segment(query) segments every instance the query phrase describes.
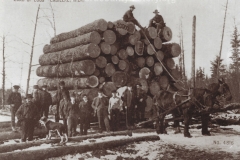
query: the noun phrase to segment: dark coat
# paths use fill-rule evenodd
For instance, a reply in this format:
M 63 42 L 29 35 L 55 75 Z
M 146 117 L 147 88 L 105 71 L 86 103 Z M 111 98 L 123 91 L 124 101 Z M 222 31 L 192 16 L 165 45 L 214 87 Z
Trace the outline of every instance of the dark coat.
M 133 15 L 133 14 L 131 10 L 128 10 L 123 16 L 123 20 L 127 22 L 131 22 L 136 20 Z
M 42 94 L 41 97 L 42 97 L 41 104 L 43 106 L 48 106 L 52 105 L 52 98 L 50 93 L 46 91 L 42 91 L 41 94 Z
M 40 114 L 38 113 L 38 109 L 36 105 L 32 102 L 28 102 L 30 103 L 25 103 L 21 105 L 19 109 L 17 110 L 16 115 L 18 119 L 18 120 L 23 119 L 36 119 L 36 120 L 40 118 Z
M 21 94 L 17 92 L 11 92 L 7 100 L 8 104 L 13 104 L 18 107 L 22 104 L 22 101 Z
M 91 106 L 88 100 L 87 102 L 82 101 L 81 103 L 80 101 L 79 108 L 80 119 L 82 114 L 83 115 L 86 114 L 87 115 L 91 115 L 89 114 L 93 111 L 92 110 Z
M 136 90 L 134 94 L 135 96 L 135 103 L 145 103 L 147 98 L 147 96 L 141 88 L 137 89 Z M 139 100 L 143 99 L 142 100 L 142 101 Z
M 33 97 L 33 103 L 38 107 L 40 107 L 42 102 L 42 91 L 41 90 L 37 90 L 32 93 Z
M 127 108 L 132 107 L 134 106 L 134 94 L 131 90 L 131 93 L 127 88 L 126 90 L 123 94 L 122 101 L 123 99 L 123 105 L 129 107 Z
M 66 113 L 68 118 L 78 118 L 79 116 L 79 109 L 77 104 L 75 104 L 77 103 L 73 104 L 70 102 L 69 102 L 65 105 L 67 105 L 66 108 L 67 113 Z
M 153 23 L 154 20 L 155 22 L 161 24 L 159 25 L 164 26 L 164 21 L 162 16 L 160 15 L 156 15 L 150 20 L 149 25 L 149 27 L 157 27 L 156 24 Z
M 63 98 L 63 94 L 65 94 L 66 95 L 68 100 L 70 100 L 70 95 L 68 90 L 64 88 L 62 89 L 57 90 L 56 97 L 57 97 L 57 101 L 60 102 Z

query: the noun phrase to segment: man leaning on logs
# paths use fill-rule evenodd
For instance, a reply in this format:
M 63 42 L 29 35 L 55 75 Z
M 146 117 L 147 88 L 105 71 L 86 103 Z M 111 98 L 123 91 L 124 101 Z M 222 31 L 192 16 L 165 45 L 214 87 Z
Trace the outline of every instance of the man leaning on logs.
M 7 100 L 8 104 L 10 105 L 11 117 L 11 121 L 12 131 L 16 131 L 15 124 L 15 114 L 19 107 L 21 106 L 22 102 L 21 95 L 18 91 L 20 87 L 18 85 L 14 85 L 13 88 L 13 92 L 11 92 Z
M 135 8 L 135 6 L 133 5 L 131 5 L 129 10 L 123 15 L 123 20 L 126 22 L 131 22 L 138 26 L 138 27 L 142 29 L 143 28 L 135 18 L 134 19 L 133 13 L 132 13 Z

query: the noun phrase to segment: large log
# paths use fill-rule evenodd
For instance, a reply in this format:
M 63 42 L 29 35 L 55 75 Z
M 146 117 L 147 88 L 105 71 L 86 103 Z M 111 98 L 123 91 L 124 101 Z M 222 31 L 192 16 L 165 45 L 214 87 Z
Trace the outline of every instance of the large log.
M 111 77 L 116 71 L 115 67 L 112 63 L 108 63 L 105 68 L 105 72 L 108 77 Z
M 115 26 L 117 32 L 121 35 L 122 35 L 122 36 L 127 34 L 128 32 L 128 27 L 126 22 L 122 20 L 118 20 L 114 22 L 113 22 Z
M 59 65 L 55 65 L 39 66 L 36 71 L 38 77 L 70 77 L 83 76 L 87 76 L 92 75 L 95 71 L 95 63 L 91 60 L 81 60 L 83 61 L 79 61 L 70 63 L 61 64 Z
M 153 55 L 155 53 L 154 49 L 155 49 L 153 45 L 152 44 L 148 44 L 150 45 L 147 45 L 146 51 L 149 55 Z
M 154 65 L 154 61 L 155 62 L 153 57 L 152 56 L 148 56 L 147 58 L 146 56 L 146 63 L 148 67 L 152 67 Z
M 135 50 L 136 54 L 140 56 L 143 55 L 144 49 L 144 43 L 141 41 L 137 41 L 137 43 L 135 45 Z
M 63 33 L 60 34 L 52 38 L 50 42 L 51 44 L 59 42 L 72 38 L 94 31 L 103 31 L 107 30 L 108 23 L 103 19 L 98 19 L 100 20 L 95 20 L 94 22 L 87 24 L 75 30 L 69 32 Z
M 152 27 L 148 27 L 145 31 L 146 35 L 148 38 L 149 39 L 155 39 L 157 36 L 157 32 L 156 28 Z
M 116 34 L 111 30 L 106 30 L 105 32 L 104 30 L 103 37 L 104 41 L 109 44 L 111 44 L 115 43 L 116 39 Z
M 87 33 L 83 35 L 60 42 L 49 45 L 45 45 L 43 49 L 43 51 L 46 55 L 46 53 L 55 52 L 67 49 L 76 47 L 80 45 L 83 45 L 91 43 L 98 44 L 100 43 L 101 39 L 101 37 L 99 33 L 95 31 L 89 33 Z
M 128 56 L 133 56 L 134 55 L 134 51 L 133 47 L 129 46 L 126 48 L 126 54 L 127 52 Z
M 162 74 L 163 70 L 163 68 L 160 62 L 158 62 L 154 64 L 154 72 L 156 76 L 158 76 Z
M 133 34 L 136 32 L 135 29 L 135 24 L 131 22 L 127 22 L 127 25 L 128 29 L 127 27 L 128 33 Z
M 176 68 L 175 67 L 175 63 L 173 59 L 171 58 L 166 58 L 167 59 L 164 59 L 165 64 L 166 63 L 167 68 L 172 69 Z
M 47 54 L 44 54 L 39 57 L 39 64 L 42 65 L 54 65 L 60 63 L 67 63 L 73 61 L 77 61 L 92 58 L 96 58 L 100 55 L 101 51 L 98 45 L 91 43 L 90 44 L 78 46 L 74 48 L 64 50 Z
M 106 42 L 102 42 L 101 41 L 100 46 L 102 53 L 106 54 L 110 54 L 111 50 L 111 46 L 107 43 Z
M 159 36 L 163 42 L 167 42 L 171 40 L 172 38 L 172 32 L 170 28 L 169 27 L 165 27 L 161 30 L 160 35 L 161 36 Z
M 145 66 L 146 62 L 145 58 L 143 57 L 139 57 L 137 58 L 136 59 L 136 63 L 139 68 L 143 68 Z
M 105 77 L 99 77 L 99 83 L 102 84 L 105 82 Z
M 139 71 L 139 78 L 146 79 L 148 79 L 150 75 L 151 71 L 150 72 L 149 68 L 145 67 L 143 68 Z
M 11 121 L 3 121 L 5 122 L 0 122 L 0 128 L 7 128 L 11 126 Z
M 128 71 L 129 67 L 129 63 L 125 60 L 120 60 L 118 64 L 118 68 L 123 71 Z
M 162 40 L 158 37 L 156 37 L 153 42 L 153 43 L 155 47 L 155 48 L 160 49 L 162 48 Z
M 13 139 L 20 139 L 21 137 L 21 132 L 15 132 L 9 131 L 11 132 L 1 132 L 0 135 L 0 141 L 3 141 Z M 43 127 L 41 128 L 35 128 L 34 132 L 34 136 L 41 136 L 45 137 L 45 136 L 47 132 L 47 130 Z
M 94 73 L 93 74 L 93 75 L 98 76 L 100 75 L 100 70 L 96 68 Z
M 90 77 L 72 78 L 68 77 L 66 78 L 47 78 L 39 79 L 37 83 L 37 85 L 41 87 L 41 86 L 46 85 L 48 86 L 48 90 L 50 91 L 53 90 L 57 90 L 58 84 L 60 81 L 64 81 L 65 83 L 65 87 L 68 89 L 72 89 L 79 88 L 77 89 L 93 88 L 97 86 L 98 86 L 98 78 L 95 76 L 90 76 Z
M 84 153 L 88 151 L 97 150 L 105 148 L 105 149 L 110 148 L 108 149 L 115 147 L 124 145 L 135 142 L 146 141 L 153 141 L 160 140 L 159 136 L 155 135 L 146 136 L 136 137 L 117 139 L 119 140 L 110 140 L 102 142 L 97 142 L 93 143 L 76 145 L 66 146 L 62 146 L 58 147 L 50 148 L 35 150 L 31 150 L 16 152 L 4 153 L 0 154 L 1 160 L 33 160 L 31 159 L 37 160 L 41 160 L 53 157 L 58 157 L 69 154 L 80 153 Z
M 158 61 L 160 60 L 161 62 L 164 58 L 164 53 L 160 50 L 156 52 L 155 55 Z
M 119 48 L 119 43 L 115 43 L 111 45 L 111 52 L 110 50 L 111 55 L 115 55 L 117 52 Z
M 125 49 L 120 49 L 122 50 L 119 50 L 117 54 L 119 58 L 123 60 L 127 59 L 128 55 Z
M 127 84 L 128 80 L 128 75 L 124 72 L 118 71 L 114 73 L 112 77 L 112 81 L 116 87 L 122 87 Z
M 108 82 L 104 83 L 104 85 L 102 87 L 103 94 L 109 97 L 113 96 L 112 95 L 112 91 L 116 90 L 117 89 L 114 83 L 115 82 Z M 113 74 L 112 78 L 114 76 Z
M 136 43 L 140 40 L 141 36 L 142 35 L 138 32 L 140 31 L 135 31 L 137 32 L 133 32 L 135 33 L 131 35 L 126 35 L 121 42 L 123 42 L 120 44 L 125 45 L 129 45 L 127 44 L 136 45 Z
M 151 82 L 149 87 L 150 91 L 150 92 L 154 97 L 160 90 L 160 86 L 158 82 L 152 81 L 154 82 Z
M 101 56 L 99 56 L 95 61 L 96 66 L 100 68 L 105 68 L 107 64 L 107 59 L 105 57 Z
M 0 153 L 11 152 L 15 150 L 21 150 L 27 148 L 29 148 L 35 146 L 39 146 L 43 144 L 56 143 L 60 142 L 60 141 L 59 137 L 58 139 L 44 140 L 33 141 L 26 143 L 20 143 L 12 144 L 0 145 Z M 114 132 L 98 134 L 86 135 L 73 137 L 69 137 L 68 140 L 71 142 L 80 142 L 87 139 L 91 139 L 104 137 L 111 136 L 116 136 L 125 135 L 132 136 L 132 132 L 130 131 L 117 131 L 119 132 Z
M 169 84 L 169 80 L 167 76 L 160 76 L 159 80 L 159 84 L 161 88 L 161 89 L 166 90 Z
M 115 63 L 115 65 L 119 63 L 119 59 L 118 56 L 114 55 L 111 57 L 111 60 L 114 65 Z
M 114 25 L 113 22 L 109 21 L 107 23 L 107 28 L 109 29 L 113 29 Z
M 168 44 L 163 44 L 162 49 L 161 49 L 165 54 L 166 57 L 170 58 L 177 57 L 179 56 L 181 52 L 181 48 L 179 44 L 175 43 L 166 43 Z

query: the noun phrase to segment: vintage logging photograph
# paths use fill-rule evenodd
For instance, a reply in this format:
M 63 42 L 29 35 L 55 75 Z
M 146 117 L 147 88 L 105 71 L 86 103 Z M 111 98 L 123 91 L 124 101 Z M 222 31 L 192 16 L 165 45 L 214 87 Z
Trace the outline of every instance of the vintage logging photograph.
M 138 160 L 240 160 L 240 155 L 240 11 L 240 0 L 235 0 L 0 0 L 0 76 L 0 160 Z

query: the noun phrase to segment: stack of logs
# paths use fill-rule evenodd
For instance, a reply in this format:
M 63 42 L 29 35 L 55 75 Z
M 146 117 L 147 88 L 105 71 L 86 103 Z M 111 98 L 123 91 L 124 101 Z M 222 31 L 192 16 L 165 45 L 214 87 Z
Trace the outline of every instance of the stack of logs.
M 173 58 L 179 56 L 181 49 L 179 45 L 175 43 L 164 43 L 171 40 L 172 34 L 170 28 L 165 27 L 159 32 L 153 27 L 146 28 L 143 30 L 136 30 L 134 24 L 130 22 L 125 22 L 121 20 L 114 22 L 107 22 L 103 18 L 95 21 L 70 32 L 62 33 L 52 38 L 49 45 L 45 45 L 43 49 L 44 54 L 40 56 L 39 61 L 41 66 L 36 69 L 37 76 L 44 77 L 37 82 L 40 87 L 45 84 L 48 86 L 48 90 L 57 90 L 58 81 L 64 81 L 68 90 L 80 90 L 88 95 L 91 101 L 97 94 L 98 89 L 101 88 L 106 96 L 111 96 L 111 92 L 130 83 L 134 86 L 137 83 L 141 83 L 143 89 L 148 95 L 146 111 L 151 111 L 152 98 L 159 90 L 168 88 L 171 81 L 171 76 L 163 69 L 162 63 L 176 80 L 180 76 L 179 72 L 175 69 L 175 64 Z M 144 38 L 146 34 L 148 39 Z

